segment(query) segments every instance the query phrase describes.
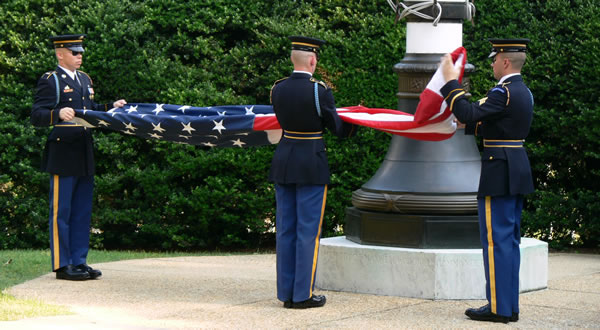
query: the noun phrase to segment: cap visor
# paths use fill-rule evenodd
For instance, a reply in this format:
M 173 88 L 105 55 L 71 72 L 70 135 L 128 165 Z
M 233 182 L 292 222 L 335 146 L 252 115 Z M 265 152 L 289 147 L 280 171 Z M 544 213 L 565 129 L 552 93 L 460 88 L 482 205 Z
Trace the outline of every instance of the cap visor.
M 491 58 L 497 55 L 497 52 L 494 51 L 490 53 L 488 57 L 489 58 Z
M 69 49 L 69 50 L 78 52 L 82 52 L 82 53 L 84 52 L 84 48 L 80 46 L 71 46 L 67 48 Z

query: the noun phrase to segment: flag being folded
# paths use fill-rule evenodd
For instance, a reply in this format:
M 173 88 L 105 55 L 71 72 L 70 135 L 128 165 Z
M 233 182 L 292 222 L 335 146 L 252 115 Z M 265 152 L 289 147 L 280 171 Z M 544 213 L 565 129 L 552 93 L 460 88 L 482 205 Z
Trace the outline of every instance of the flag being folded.
M 283 134 L 271 105 L 233 105 L 206 107 L 196 107 L 184 105 L 136 103 L 106 111 L 76 110 L 76 118 L 72 121 L 87 127 L 99 127 L 143 138 L 161 140 L 210 147 L 242 147 L 257 146 L 278 143 Z M 422 94 L 415 115 L 389 109 L 380 109 L 357 106 L 338 108 L 337 112 L 343 121 L 419 140 L 436 141 L 450 138 L 456 130 L 454 119 L 439 91 L 444 82 L 439 68 Z M 466 61 L 466 50 L 461 47 L 451 53 L 456 66 L 461 66 L 461 79 Z

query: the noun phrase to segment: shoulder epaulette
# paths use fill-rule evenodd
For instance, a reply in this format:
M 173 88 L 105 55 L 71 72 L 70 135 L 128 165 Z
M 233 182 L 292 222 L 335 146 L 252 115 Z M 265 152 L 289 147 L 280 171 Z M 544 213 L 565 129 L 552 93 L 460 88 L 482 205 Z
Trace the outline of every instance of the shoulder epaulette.
M 326 89 L 328 89 L 329 88 L 327 84 L 325 82 L 321 81 L 318 80 L 313 77 L 311 77 L 310 80 L 311 82 L 315 82 L 321 85 L 322 86 Z
M 43 77 L 46 79 L 50 78 L 52 75 L 53 74 L 57 72 L 55 71 L 50 71 L 45 73 L 44 72 Z
M 284 77 L 286 78 L 282 78 L 274 82 L 271 88 L 270 93 L 270 101 L 272 104 L 272 95 L 274 87 L 279 83 L 287 79 L 289 77 Z
M 90 76 L 86 73 L 82 71 L 78 70 L 76 71 L 80 73 L 81 73 L 87 76 L 93 86 L 93 81 Z

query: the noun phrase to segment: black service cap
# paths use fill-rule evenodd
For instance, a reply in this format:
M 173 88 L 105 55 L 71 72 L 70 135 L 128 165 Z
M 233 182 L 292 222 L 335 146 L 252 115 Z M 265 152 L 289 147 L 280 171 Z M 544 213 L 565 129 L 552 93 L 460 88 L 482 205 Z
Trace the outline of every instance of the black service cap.
M 491 58 L 502 52 L 527 52 L 527 45 L 530 41 L 530 39 L 523 38 L 511 39 L 500 39 L 492 38 L 488 41 L 492 44 L 492 51 L 488 57 Z
M 50 39 L 53 42 L 54 48 L 66 48 L 70 50 L 80 52 L 84 52 L 83 41 L 86 36 L 85 34 L 68 34 L 64 35 L 51 36 Z
M 292 50 L 297 50 L 313 52 L 317 54 L 320 47 L 326 43 L 324 40 L 309 37 L 299 36 L 290 36 L 289 38 L 292 43 Z

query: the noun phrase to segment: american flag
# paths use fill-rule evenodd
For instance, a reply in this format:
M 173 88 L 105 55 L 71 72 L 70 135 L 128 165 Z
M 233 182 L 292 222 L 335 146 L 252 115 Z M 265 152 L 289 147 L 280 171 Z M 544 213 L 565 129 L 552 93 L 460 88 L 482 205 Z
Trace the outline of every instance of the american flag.
M 113 109 L 106 112 L 76 109 L 76 117 L 73 121 L 87 127 L 98 127 L 144 138 L 211 147 L 247 147 L 279 143 L 282 132 L 271 105 L 234 105 L 203 107 L 183 105 L 136 103 Z M 422 94 L 415 116 L 397 110 L 369 108 L 361 106 L 338 108 L 337 112 L 343 121 L 419 140 L 436 141 L 450 138 L 456 131 L 454 117 L 448 109 L 439 91 L 443 84 L 439 68 Z M 461 47 L 452 53 L 455 65 L 463 70 L 466 62 L 466 50 Z

